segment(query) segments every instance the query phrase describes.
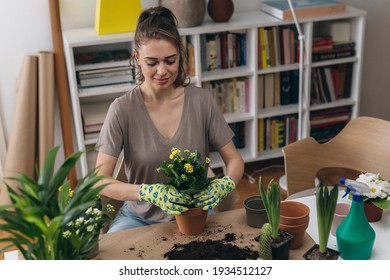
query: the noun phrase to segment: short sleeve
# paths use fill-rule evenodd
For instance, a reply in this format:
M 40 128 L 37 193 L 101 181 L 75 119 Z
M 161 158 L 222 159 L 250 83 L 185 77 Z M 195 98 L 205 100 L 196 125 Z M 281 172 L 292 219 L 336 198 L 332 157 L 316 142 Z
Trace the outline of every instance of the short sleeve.
M 116 99 L 110 106 L 108 111 L 99 136 L 96 146 L 96 150 L 103 153 L 116 157 L 118 158 L 123 146 L 123 134 L 121 126 L 121 121 L 120 121 L 118 112 L 119 110 L 119 105 Z

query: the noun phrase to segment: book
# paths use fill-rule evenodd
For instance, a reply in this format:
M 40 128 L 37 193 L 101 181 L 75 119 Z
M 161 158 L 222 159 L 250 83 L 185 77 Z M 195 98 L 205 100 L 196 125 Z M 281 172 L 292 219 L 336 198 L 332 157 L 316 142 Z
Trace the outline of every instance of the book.
M 328 0 L 293 0 L 292 3 L 296 15 L 299 20 L 299 18 L 316 17 L 321 16 L 334 15 L 338 14 L 345 13 L 347 5 L 338 1 Z M 287 0 L 281 0 L 279 1 L 266 1 L 261 3 L 261 10 L 281 20 L 291 20 L 293 19 L 291 10 Z
M 351 57 L 355 55 L 355 50 L 351 49 L 352 50 L 339 51 L 341 50 L 336 50 L 328 52 L 320 53 L 313 53 L 312 56 L 312 61 L 315 62 L 342 58 Z

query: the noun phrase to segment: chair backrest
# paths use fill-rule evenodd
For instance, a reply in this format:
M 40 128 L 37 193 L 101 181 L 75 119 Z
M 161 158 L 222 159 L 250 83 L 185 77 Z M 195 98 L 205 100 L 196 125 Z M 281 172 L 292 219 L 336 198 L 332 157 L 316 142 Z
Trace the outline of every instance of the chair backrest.
M 314 182 L 316 174 L 323 168 L 333 167 L 346 168 L 362 172 L 379 173 L 384 179 L 390 179 L 390 122 L 385 120 L 369 117 L 359 117 L 350 121 L 339 134 L 329 141 L 323 144 L 319 144 L 316 140 L 311 137 L 306 138 L 286 146 L 282 149 L 284 156 L 285 171 L 287 184 L 287 190 L 288 196 L 315 187 Z

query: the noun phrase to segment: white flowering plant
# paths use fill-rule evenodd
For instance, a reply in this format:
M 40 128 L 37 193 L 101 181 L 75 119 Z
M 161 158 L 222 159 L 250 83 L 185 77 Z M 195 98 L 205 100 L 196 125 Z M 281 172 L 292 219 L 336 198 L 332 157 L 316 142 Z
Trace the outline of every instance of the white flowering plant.
M 390 208 L 390 202 L 389 198 L 390 194 L 390 180 L 384 180 L 379 174 L 369 173 L 361 173 L 356 180 L 356 181 L 364 183 L 368 185 L 370 189 L 369 193 L 363 193 L 364 198 L 363 201 L 367 203 L 371 203 L 382 209 L 386 209 Z
M 161 172 L 170 179 L 166 183 L 173 186 L 180 191 L 192 195 L 206 188 L 214 178 L 207 177 L 208 166 L 211 161 L 207 156 L 203 162 L 201 154 L 197 151 L 191 151 L 187 149 L 182 152 L 179 148 L 173 147 L 169 156 L 169 160 L 164 160 L 161 166 L 157 168 L 157 172 Z
M 99 183 L 104 177 L 97 174 L 97 170 L 93 170 L 88 174 L 77 181 L 74 191 L 71 191 L 71 183 L 67 178 L 69 174 L 81 156 L 83 152 L 77 151 L 67 157 L 63 163 L 56 169 L 55 159 L 60 147 L 56 146 L 49 151 L 41 169 L 37 171 L 36 178 L 20 173 L 15 177 L 3 178 L 11 201 L 9 205 L 0 205 L 0 231 L 4 233 L 4 237 L 0 237 L 0 254 L 15 246 L 26 260 L 79 260 L 91 258 L 91 252 L 96 246 L 98 241 L 96 237 L 107 218 L 104 212 L 100 212 L 101 208 L 99 193 L 107 185 Z M 15 183 L 17 190 L 10 186 L 11 182 Z

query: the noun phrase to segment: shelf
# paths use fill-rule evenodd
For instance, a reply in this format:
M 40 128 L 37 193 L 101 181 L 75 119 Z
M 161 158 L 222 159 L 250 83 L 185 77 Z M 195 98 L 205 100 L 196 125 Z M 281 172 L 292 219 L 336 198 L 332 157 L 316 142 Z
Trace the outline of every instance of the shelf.
M 302 138 L 310 135 L 309 121 L 310 113 L 324 109 L 330 109 L 343 106 L 351 106 L 351 118 L 358 116 L 359 111 L 360 87 L 362 70 L 364 31 L 366 12 L 349 6 L 346 13 L 322 17 L 300 19 L 301 28 L 305 38 L 305 44 L 308 60 L 304 62 L 303 72 L 304 78 L 302 91 L 304 95 L 300 104 L 293 104 L 273 106 L 265 109 L 258 109 L 260 76 L 264 76 L 264 80 L 267 75 L 291 71 L 295 74 L 299 68 L 299 63 L 294 63 L 259 69 L 257 62 L 261 52 L 259 44 L 259 27 L 277 27 L 294 26 L 294 21 L 282 21 L 260 11 L 254 11 L 235 13 L 228 22 L 216 23 L 209 18 L 205 19 L 202 25 L 194 27 L 179 29 L 180 34 L 187 37 L 194 47 L 194 59 L 195 71 L 192 72 L 191 83 L 198 86 L 202 86 L 215 81 L 244 78 L 247 82 L 244 87 L 247 95 L 245 113 L 223 114 L 227 123 L 245 122 L 245 148 L 239 150 L 245 162 L 261 161 L 276 158 L 283 156 L 281 148 L 258 152 L 259 130 L 259 120 L 268 118 L 283 119 L 283 117 L 298 116 L 302 118 L 297 120 L 297 130 L 302 129 Z M 117 47 L 132 49 L 134 33 L 123 33 L 103 35 L 97 35 L 93 27 L 63 31 L 65 57 L 67 66 L 74 121 L 76 144 L 76 149 L 84 150 L 86 145 L 94 145 L 97 140 L 97 135 L 84 135 L 81 117 L 81 107 L 93 102 L 109 102 L 135 87 L 135 84 L 119 85 L 111 85 L 80 90 L 77 79 L 77 72 L 80 71 L 112 66 L 111 64 L 93 65 L 75 65 L 74 58 L 75 54 L 111 49 Z M 245 52 L 247 65 L 212 71 L 202 71 L 202 58 L 204 50 L 201 46 L 202 36 L 206 34 L 240 31 L 245 30 L 246 38 Z M 311 47 L 316 27 L 336 20 L 348 20 L 351 24 L 351 37 L 356 44 L 354 56 L 345 58 L 315 62 L 311 61 L 312 57 Z M 349 98 L 345 98 L 332 102 L 311 105 L 311 76 L 314 69 L 321 67 L 327 67 L 346 63 L 352 64 L 351 92 Z M 82 156 L 80 166 L 83 177 L 94 166 L 90 166 L 94 159 L 88 159 Z M 218 153 L 213 152 L 210 156 L 212 160 L 211 167 L 223 167 L 224 163 Z M 128 61 L 124 61 L 119 63 L 127 65 Z

